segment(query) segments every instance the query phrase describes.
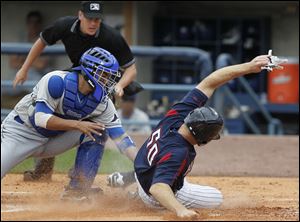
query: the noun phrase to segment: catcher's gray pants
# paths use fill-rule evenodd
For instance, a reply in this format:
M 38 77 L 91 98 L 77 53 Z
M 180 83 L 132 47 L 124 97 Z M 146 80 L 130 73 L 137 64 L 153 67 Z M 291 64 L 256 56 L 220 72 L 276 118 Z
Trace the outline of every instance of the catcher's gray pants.
M 68 131 L 61 135 L 52 138 L 48 138 L 44 137 L 37 132 L 33 127 L 22 124 L 18 122 L 14 119 L 17 114 L 15 111 L 12 111 L 4 120 L 1 126 L 1 180 L 5 175 L 6 173 L 18 164 L 29 157 L 51 157 L 62 153 L 70 149 L 79 144 L 79 138 L 82 133 L 79 131 Z
M 175 196 L 178 201 L 187 208 L 212 208 L 217 207 L 221 205 L 223 201 L 223 196 L 221 192 L 215 188 L 208 186 L 203 186 L 189 183 L 185 178 L 184 180 L 184 184 L 182 188 L 176 192 Z M 158 201 L 156 201 L 153 197 L 146 194 L 136 178 L 137 183 L 138 187 L 138 191 L 139 195 L 143 201 L 148 207 L 155 208 L 162 208 Z

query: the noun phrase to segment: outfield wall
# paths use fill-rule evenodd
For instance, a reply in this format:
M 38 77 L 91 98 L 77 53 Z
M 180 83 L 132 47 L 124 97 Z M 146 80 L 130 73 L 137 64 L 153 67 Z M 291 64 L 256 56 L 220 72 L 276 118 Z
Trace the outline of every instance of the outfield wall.
M 202 147 L 196 146 L 197 154 L 191 175 L 222 176 L 256 176 L 289 177 L 299 177 L 299 136 L 269 136 L 237 135 L 235 136 L 224 136 L 218 141 L 213 141 L 207 145 Z M 140 148 L 143 143 L 148 136 L 135 134 L 131 134 L 133 139 Z

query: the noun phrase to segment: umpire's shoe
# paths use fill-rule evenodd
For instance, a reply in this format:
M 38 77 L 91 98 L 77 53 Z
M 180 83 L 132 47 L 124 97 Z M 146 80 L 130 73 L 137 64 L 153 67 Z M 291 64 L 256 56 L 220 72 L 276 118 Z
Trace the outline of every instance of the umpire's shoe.
M 51 181 L 52 177 L 55 159 L 54 157 L 50 157 L 50 158 L 37 159 L 35 165 L 35 169 L 32 171 L 25 171 L 24 174 L 24 181 L 34 181 L 47 182 Z
M 81 202 L 88 202 L 99 195 L 101 195 L 103 194 L 103 190 L 99 187 L 95 188 L 84 189 L 74 188 L 69 187 L 71 186 L 66 186 L 62 194 L 61 193 L 60 199 L 64 201 Z

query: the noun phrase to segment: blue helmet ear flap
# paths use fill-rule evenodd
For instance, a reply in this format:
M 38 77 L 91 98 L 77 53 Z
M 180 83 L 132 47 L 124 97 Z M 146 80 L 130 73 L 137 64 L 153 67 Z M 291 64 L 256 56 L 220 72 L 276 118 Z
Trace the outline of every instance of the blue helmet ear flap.
M 92 78 L 86 74 L 86 73 L 83 69 L 85 68 L 83 67 L 80 66 L 72 68 L 73 71 L 79 71 L 81 75 L 83 75 L 84 78 L 87 82 L 93 89 L 93 97 L 99 102 L 100 102 L 105 98 L 106 94 L 101 86 L 97 86 L 97 82 Z
M 83 75 L 84 78 L 93 89 L 93 91 L 96 87 L 96 82 L 94 82 L 94 80 L 89 77 L 86 73 L 87 71 L 86 72 L 84 67 L 77 66 L 79 67 L 75 67 L 71 69 L 74 71 L 79 71 L 81 75 Z

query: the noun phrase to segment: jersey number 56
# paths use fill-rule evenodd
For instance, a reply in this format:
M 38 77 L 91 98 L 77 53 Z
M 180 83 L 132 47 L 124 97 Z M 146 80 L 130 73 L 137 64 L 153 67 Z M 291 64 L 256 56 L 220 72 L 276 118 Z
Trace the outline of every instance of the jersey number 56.
M 149 163 L 149 165 L 151 165 L 153 160 L 154 160 L 154 159 L 158 152 L 157 140 L 160 138 L 161 129 L 159 127 L 159 129 L 152 133 L 151 138 L 151 140 L 147 143 L 147 147 L 148 151 L 147 159 Z

